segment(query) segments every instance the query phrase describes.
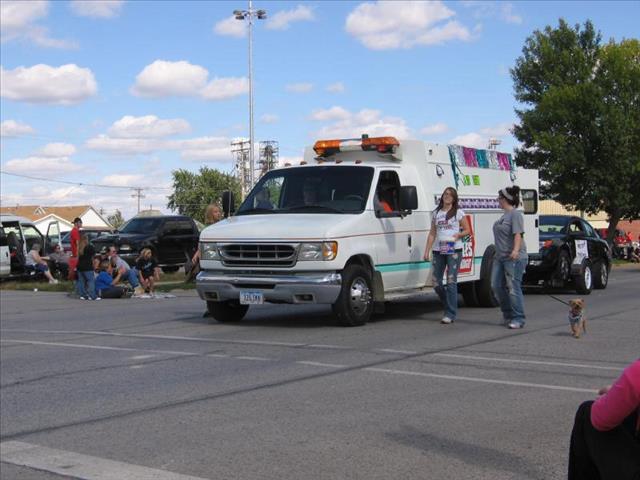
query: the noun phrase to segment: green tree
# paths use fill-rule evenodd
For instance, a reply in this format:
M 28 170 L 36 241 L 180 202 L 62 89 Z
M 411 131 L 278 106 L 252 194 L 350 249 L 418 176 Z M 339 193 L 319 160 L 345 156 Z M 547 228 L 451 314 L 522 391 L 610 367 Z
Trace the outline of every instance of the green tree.
M 110 225 L 116 229 L 119 229 L 125 222 L 125 221 L 120 210 L 116 209 L 114 213 L 113 214 L 108 216 L 107 219 Z
M 204 214 L 207 205 L 211 203 L 219 203 L 223 190 L 232 190 L 238 202 L 241 197 L 241 186 L 235 177 L 207 167 L 201 167 L 198 174 L 182 169 L 173 171 L 173 193 L 168 197 L 169 201 L 167 207 L 182 214 L 187 215 L 199 221 L 204 223 Z
M 515 110 L 520 122 L 514 128 L 514 134 L 523 146 L 516 150 L 516 160 L 520 165 L 540 169 L 541 194 L 569 207 L 590 213 L 605 211 L 609 217 L 609 240 L 619 219 L 636 217 L 640 212 L 640 77 L 640 45 L 637 39 L 625 40 L 601 45 L 601 37 L 590 21 L 572 28 L 562 18 L 557 28 L 547 27 L 542 31 L 536 31 L 526 40 L 522 53 L 511 72 L 514 83 L 515 97 L 522 107 Z

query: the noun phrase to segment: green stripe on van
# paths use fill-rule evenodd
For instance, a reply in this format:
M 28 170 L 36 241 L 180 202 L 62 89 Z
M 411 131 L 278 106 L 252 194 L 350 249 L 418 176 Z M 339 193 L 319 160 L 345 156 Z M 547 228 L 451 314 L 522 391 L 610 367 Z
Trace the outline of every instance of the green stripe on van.
M 388 264 L 384 264 L 376 265 L 374 268 L 382 273 L 390 272 L 394 272 L 408 270 L 416 270 L 427 269 L 431 267 L 431 262 L 423 261 L 417 262 L 408 262 Z M 477 265 L 481 264 L 482 257 L 474 257 L 474 264 Z

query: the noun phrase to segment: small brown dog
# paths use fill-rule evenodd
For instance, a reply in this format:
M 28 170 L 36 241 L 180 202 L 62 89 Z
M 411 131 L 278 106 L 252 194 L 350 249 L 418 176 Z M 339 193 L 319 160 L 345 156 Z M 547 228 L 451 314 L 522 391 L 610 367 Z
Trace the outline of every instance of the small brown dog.
M 578 298 L 569 301 L 570 311 L 568 317 L 570 324 L 571 328 L 571 332 L 574 338 L 580 338 L 581 334 L 587 332 L 586 327 L 587 320 L 584 313 L 585 309 L 585 303 L 583 299 Z

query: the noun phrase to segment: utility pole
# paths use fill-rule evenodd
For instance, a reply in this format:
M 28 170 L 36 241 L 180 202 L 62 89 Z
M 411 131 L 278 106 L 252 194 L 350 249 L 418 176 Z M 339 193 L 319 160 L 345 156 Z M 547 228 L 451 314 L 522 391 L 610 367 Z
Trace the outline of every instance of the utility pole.
M 142 194 L 143 188 L 138 187 L 134 187 L 133 190 L 137 193 L 135 193 L 130 197 L 135 198 L 137 197 L 137 211 L 139 214 L 140 210 L 140 200 L 146 196 Z
M 234 10 L 235 19 L 243 21 L 248 20 L 248 37 L 249 43 L 248 47 L 249 65 L 249 112 L 250 148 L 249 153 L 250 175 L 250 187 L 253 187 L 255 178 L 254 175 L 255 166 L 254 157 L 254 135 L 253 102 L 253 88 L 252 47 L 253 41 L 252 34 L 253 18 L 264 19 L 267 17 L 266 11 L 261 9 L 255 11 L 252 7 L 252 0 L 248 0 L 248 10 Z

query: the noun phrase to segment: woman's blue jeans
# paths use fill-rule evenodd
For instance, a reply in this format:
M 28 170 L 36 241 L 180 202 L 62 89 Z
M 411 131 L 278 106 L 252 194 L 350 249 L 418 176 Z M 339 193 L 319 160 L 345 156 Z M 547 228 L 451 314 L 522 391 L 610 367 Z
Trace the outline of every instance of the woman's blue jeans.
M 522 280 L 528 260 L 524 258 L 513 260 L 508 257 L 504 258 L 500 258 L 496 255 L 493 264 L 491 283 L 493 291 L 499 302 L 505 324 L 510 323 L 516 323 L 521 325 L 525 324 L 524 302 L 522 288 Z
M 94 299 L 96 298 L 95 285 L 95 277 L 93 271 L 77 271 L 77 290 L 78 294 L 82 297 Z
M 452 320 L 456 320 L 458 300 L 457 277 L 462 258 L 462 250 L 457 250 L 452 254 L 443 254 L 434 251 L 432 254 L 433 259 L 432 268 L 432 272 L 433 280 L 436 285 L 434 289 L 444 306 L 446 316 Z M 445 267 L 447 271 L 445 284 L 444 280 Z

